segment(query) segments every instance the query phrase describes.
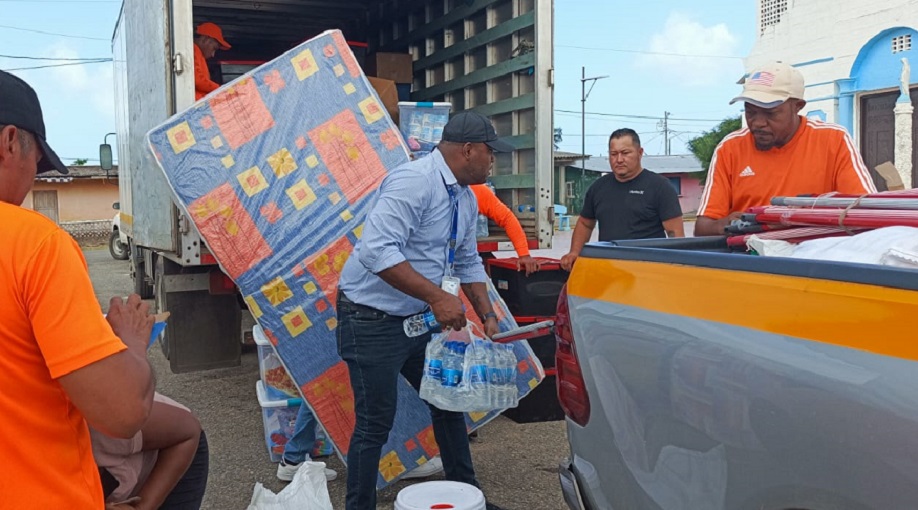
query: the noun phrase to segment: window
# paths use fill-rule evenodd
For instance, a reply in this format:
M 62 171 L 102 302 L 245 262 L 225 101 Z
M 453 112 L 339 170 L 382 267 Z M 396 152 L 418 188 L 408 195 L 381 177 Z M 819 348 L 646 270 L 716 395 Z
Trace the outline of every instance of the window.
M 573 181 L 568 181 L 566 182 L 565 183 L 565 194 L 566 198 L 574 198 L 576 197 L 575 190 L 575 182 Z
M 764 33 L 767 27 L 777 25 L 781 21 L 783 13 L 787 12 L 787 0 L 760 0 L 760 13 L 759 17 L 760 23 L 760 34 Z
M 681 177 L 675 176 L 677 177 L 667 177 L 667 179 L 676 191 L 677 195 L 682 196 L 681 183 Z
M 898 36 L 892 38 L 892 53 L 897 53 L 911 50 L 912 45 L 911 40 L 911 34 L 906 34 Z

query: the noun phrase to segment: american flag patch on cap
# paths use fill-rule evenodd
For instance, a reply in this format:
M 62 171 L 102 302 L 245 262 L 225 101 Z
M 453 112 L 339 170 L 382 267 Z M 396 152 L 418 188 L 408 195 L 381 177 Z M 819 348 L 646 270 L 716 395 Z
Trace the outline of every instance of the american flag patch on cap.
M 774 82 L 774 76 L 772 73 L 764 71 L 759 71 L 750 76 L 747 82 L 750 84 L 755 84 L 767 86 L 772 86 Z

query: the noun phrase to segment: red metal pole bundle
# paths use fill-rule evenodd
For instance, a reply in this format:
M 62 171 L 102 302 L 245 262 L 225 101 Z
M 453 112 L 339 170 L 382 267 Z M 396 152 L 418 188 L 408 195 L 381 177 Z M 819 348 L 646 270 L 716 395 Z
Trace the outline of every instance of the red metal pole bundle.
M 893 210 L 871 209 L 841 209 L 799 208 L 778 206 L 750 208 L 749 213 L 754 214 L 757 222 L 769 224 L 777 224 L 789 226 L 822 226 L 842 228 L 861 228 L 866 229 L 899 226 L 918 227 L 918 210 Z
M 734 248 L 745 249 L 750 238 L 754 235 L 761 239 L 770 240 L 781 240 L 793 243 L 798 243 L 810 240 L 829 237 L 846 236 L 863 231 L 864 229 L 850 229 L 850 231 L 836 227 L 792 227 L 782 230 L 776 230 L 754 234 L 732 236 L 727 239 L 727 243 L 729 247 Z

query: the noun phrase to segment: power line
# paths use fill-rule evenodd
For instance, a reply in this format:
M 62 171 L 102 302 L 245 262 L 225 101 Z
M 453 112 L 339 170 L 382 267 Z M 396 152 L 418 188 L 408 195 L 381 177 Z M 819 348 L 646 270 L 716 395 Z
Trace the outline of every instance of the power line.
M 662 118 L 661 116 L 643 115 L 615 114 L 595 112 L 586 112 L 587 114 L 594 115 L 611 117 L 630 118 L 643 119 L 658 120 Z M 675 121 L 692 122 L 720 122 L 725 119 L 694 119 L 670 117 L 670 119 Z M 566 113 L 571 114 L 569 113 L 581 114 L 578 112 L 567 110 L 556 109 L 555 112 Z
M 659 52 L 643 50 L 637 50 L 613 48 L 605 48 L 567 45 L 555 45 L 555 47 L 596 51 L 603 51 L 623 53 L 642 54 L 650 55 L 669 56 L 692 58 L 709 58 L 742 60 L 742 57 L 737 56 L 721 55 L 693 54 L 688 54 L 664 52 Z
M 0 25 L 0 28 L 41 34 L 69 38 L 89 40 L 94 40 L 110 42 L 110 39 L 75 35 L 57 33 L 53 32 L 48 32 L 40 30 L 33 29 L 29 29 L 5 25 Z
M 110 58 L 106 57 L 69 58 L 43 57 L 24 56 L 18 55 L 10 55 L 0 54 L 0 58 L 15 59 L 46 61 L 72 61 L 76 62 L 81 61 L 88 61 L 111 60 Z
M 72 62 L 55 64 L 51 64 L 35 66 L 12 68 L 4 69 L 4 71 L 18 71 L 51 68 L 70 66 L 81 65 L 104 63 L 112 62 L 112 59 L 100 59 L 98 60 L 90 61 Z

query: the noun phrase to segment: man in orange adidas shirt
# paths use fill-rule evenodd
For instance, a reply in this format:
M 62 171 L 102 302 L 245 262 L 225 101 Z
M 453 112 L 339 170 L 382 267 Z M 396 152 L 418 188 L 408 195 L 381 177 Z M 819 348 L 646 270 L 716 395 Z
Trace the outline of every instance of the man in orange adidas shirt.
M 784 62 L 771 62 L 755 69 L 744 79 L 743 93 L 730 102 L 744 101 L 747 127 L 726 136 L 714 152 L 694 231 L 696 236 L 722 235 L 726 227 L 750 207 L 768 205 L 774 196 L 818 195 L 831 192 L 851 194 L 873 193 L 876 189 L 868 170 L 848 133 L 840 126 L 806 118 L 798 114 L 805 107 L 803 75 L 797 70 Z
M 112 300 L 106 320 L 96 300 L 83 255 L 72 237 L 46 217 L 20 206 L 31 189 L 37 173 L 54 170 L 64 174 L 69 172 L 47 143 L 40 105 L 34 90 L 21 79 L 0 70 L 0 268 L 0 509 L 103 509 L 104 501 L 101 480 L 92 455 L 88 425 L 114 437 L 131 438 L 142 428 L 151 410 L 154 382 L 145 351 L 154 321 L 137 294 L 124 303 L 119 297 Z
M 207 60 L 215 56 L 217 49 L 228 50 L 232 47 L 225 41 L 220 27 L 214 23 L 206 22 L 197 27 L 194 42 L 194 66 L 195 88 L 195 99 L 198 100 L 222 86 L 211 80 L 209 69 L 207 65 Z

